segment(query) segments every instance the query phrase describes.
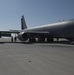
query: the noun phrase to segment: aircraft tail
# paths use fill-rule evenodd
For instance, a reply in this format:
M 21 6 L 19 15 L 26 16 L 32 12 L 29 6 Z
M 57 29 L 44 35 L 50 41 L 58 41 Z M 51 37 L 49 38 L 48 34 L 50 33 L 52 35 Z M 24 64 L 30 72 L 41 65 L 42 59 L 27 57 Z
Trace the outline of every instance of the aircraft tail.
M 21 27 L 22 31 L 23 29 L 27 29 L 27 26 L 25 21 L 24 16 L 22 16 L 21 21 Z

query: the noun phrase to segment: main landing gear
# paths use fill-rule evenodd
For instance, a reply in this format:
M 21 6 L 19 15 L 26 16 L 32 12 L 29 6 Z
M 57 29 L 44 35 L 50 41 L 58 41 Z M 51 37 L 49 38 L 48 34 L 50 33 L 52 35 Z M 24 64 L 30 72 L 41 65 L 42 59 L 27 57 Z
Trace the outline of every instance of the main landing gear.
M 51 43 L 52 42 L 55 40 L 52 38 L 47 38 L 47 42 Z
M 32 43 L 38 42 L 39 43 L 49 42 L 50 43 L 54 41 L 54 39 L 52 38 L 47 38 L 41 37 L 37 39 L 35 38 L 29 38 L 29 42 Z
M 36 42 L 36 39 L 34 38 L 29 38 L 29 42 L 34 43 Z

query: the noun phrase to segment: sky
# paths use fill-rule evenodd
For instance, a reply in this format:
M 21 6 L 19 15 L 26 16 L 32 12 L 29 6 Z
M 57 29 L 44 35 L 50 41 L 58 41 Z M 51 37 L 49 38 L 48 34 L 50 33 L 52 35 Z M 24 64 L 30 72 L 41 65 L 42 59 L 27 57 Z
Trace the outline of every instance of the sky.
M 0 31 L 5 30 L 13 29 L 20 30 L 21 28 L 21 16 L 24 15 L 26 22 L 26 23 L 28 27 L 28 28 L 38 26 L 47 24 L 55 22 L 58 22 L 59 20 L 63 21 L 62 20 L 74 19 L 74 0 L 0 0 Z

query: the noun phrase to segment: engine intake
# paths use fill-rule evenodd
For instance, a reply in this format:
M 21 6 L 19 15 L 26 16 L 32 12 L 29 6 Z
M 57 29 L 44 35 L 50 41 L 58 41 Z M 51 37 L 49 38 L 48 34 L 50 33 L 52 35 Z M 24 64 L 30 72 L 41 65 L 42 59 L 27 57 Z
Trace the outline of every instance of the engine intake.
M 28 38 L 27 34 L 25 33 L 21 33 L 18 35 L 18 39 L 22 41 L 26 41 Z

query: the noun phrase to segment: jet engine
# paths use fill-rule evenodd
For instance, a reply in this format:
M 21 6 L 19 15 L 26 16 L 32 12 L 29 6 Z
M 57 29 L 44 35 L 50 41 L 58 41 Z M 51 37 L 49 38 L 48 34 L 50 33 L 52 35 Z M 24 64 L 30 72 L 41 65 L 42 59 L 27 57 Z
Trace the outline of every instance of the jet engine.
M 28 35 L 25 33 L 23 32 L 18 34 L 18 39 L 22 41 L 26 41 L 28 39 Z

